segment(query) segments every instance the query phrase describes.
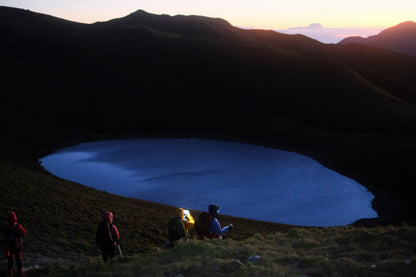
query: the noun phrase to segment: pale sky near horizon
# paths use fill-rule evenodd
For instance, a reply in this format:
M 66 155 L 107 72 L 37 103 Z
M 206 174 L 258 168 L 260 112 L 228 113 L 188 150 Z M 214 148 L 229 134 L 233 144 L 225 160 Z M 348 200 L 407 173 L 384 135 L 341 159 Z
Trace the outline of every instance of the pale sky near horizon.
M 188 15 L 199 15 L 223 18 L 235 26 L 253 28 L 281 30 L 297 27 L 306 27 L 313 23 L 318 23 L 327 28 L 371 28 L 378 30 L 396 25 L 407 20 L 416 21 L 416 0 L 307 0 L 293 0 L 289 1 L 273 0 L 193 0 L 73 0 L 69 1 L 47 0 L 0 0 L 0 6 L 16 7 L 47 14 L 76 22 L 91 23 L 125 16 L 139 9 L 145 10 L 150 13 L 175 15 L 179 14 Z

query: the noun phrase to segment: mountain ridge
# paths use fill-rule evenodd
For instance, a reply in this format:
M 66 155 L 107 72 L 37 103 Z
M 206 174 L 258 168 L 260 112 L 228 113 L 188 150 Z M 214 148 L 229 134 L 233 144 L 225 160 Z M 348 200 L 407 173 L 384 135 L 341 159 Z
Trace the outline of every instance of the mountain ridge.
M 371 36 L 367 38 L 357 37 L 350 37 L 346 38 L 339 42 L 339 44 L 346 44 L 357 43 L 372 46 L 378 47 L 397 52 L 411 56 L 416 56 L 416 23 L 412 21 L 406 21 L 394 26 L 386 29 L 381 32 L 377 35 Z
M 178 15 L 174 16 L 166 15 L 157 15 L 145 12 L 144 10 L 138 10 L 126 16 L 104 22 L 95 23 L 98 24 L 119 24 L 128 27 L 146 27 L 171 33 L 176 33 L 181 35 L 210 38 L 223 38 L 224 36 L 220 31 L 225 32 L 229 29 L 234 28 L 228 22 L 222 19 L 199 16 L 188 16 Z
M 214 113 L 217 121 L 224 116 L 247 120 L 250 116 L 263 117 L 268 114 L 280 117 L 291 117 L 314 124 L 354 128 L 348 117 L 365 118 L 368 123 L 361 123 L 368 128 L 379 115 L 389 121 L 375 106 L 369 110 L 367 101 L 382 104 L 385 110 L 404 119 L 399 121 L 404 125 L 409 118 L 402 115 L 403 111 L 412 110 L 406 105 L 401 107 L 405 102 L 416 103 L 416 95 L 413 90 L 415 80 L 406 77 L 416 64 L 416 60 L 362 46 L 326 45 L 302 36 L 287 35 L 265 30 L 245 30 L 234 27 L 222 20 L 200 17 L 152 15 L 140 10 L 125 17 L 92 24 L 79 24 L 25 11 L 7 10 L 3 8 L 0 16 L 1 23 L 0 34 L 4 41 L 1 47 L 5 63 L 11 68 L 3 73 L 5 86 L 11 92 L 20 91 L 31 100 L 40 91 L 45 95 L 51 94 L 50 100 L 56 98 L 54 91 L 58 89 L 72 101 L 83 99 L 77 118 L 85 125 L 102 126 L 104 117 L 111 123 L 122 119 L 121 114 L 129 114 L 131 119 L 137 118 L 144 119 L 147 113 L 154 114 L 161 123 L 165 115 L 172 113 L 179 117 L 177 121 L 190 121 L 189 113 L 205 122 Z M 111 100 L 113 92 L 122 87 L 119 107 Z M 25 116 L 9 109 L 14 105 L 6 105 L 5 110 L 19 118 Z M 42 82 L 42 76 L 52 76 L 53 83 Z M 150 90 L 168 105 L 147 95 Z M 19 83 L 19 74 L 27 78 L 27 84 Z M 103 114 L 99 108 L 101 104 L 111 113 Z M 347 104 L 357 106 L 354 111 L 347 109 Z M 53 107 L 45 107 L 46 103 L 38 103 L 48 111 Z M 190 22 L 203 22 L 195 28 Z M 396 124 L 390 123 L 390 128 L 397 128 Z M 188 99 L 186 103 L 181 101 L 182 96 Z M 15 67 L 18 63 L 27 67 Z M 387 73 L 395 78 L 386 78 Z M 135 101 L 140 109 L 134 108 Z M 137 87 L 135 82 L 140 82 L 141 86 Z M 197 95 L 192 88 L 198 88 Z
M 280 34 L 273 31 L 238 29 L 220 19 L 200 17 L 153 15 L 140 10 L 125 17 L 87 25 L 69 22 L 25 11 L 18 13 L 20 17 L 13 20 L 2 13 L 0 34 L 6 41 L 2 45 L 4 60 L 9 62 L 13 70 L 13 60 L 35 65 L 40 64 L 41 68 L 66 72 L 65 75 L 78 79 L 80 84 L 92 92 L 100 88 L 110 96 L 110 88 L 116 90 L 119 85 L 125 88 L 129 97 L 139 97 L 134 94 L 133 76 L 146 76 L 142 80 L 143 89 L 140 99 L 150 99 L 143 93 L 154 85 L 148 81 L 163 79 L 155 88 L 165 97 L 174 96 L 164 92 L 170 86 L 172 92 L 177 93 L 179 83 L 186 95 L 190 93 L 190 85 L 198 87 L 201 81 L 209 85 L 201 89 L 200 96 L 210 104 L 205 104 L 190 94 L 190 102 L 200 106 L 219 106 L 208 99 L 212 85 L 227 88 L 226 103 L 235 107 L 234 113 L 242 115 L 241 107 L 254 104 L 248 102 L 249 94 L 271 98 L 273 103 L 287 101 L 292 105 L 302 105 L 300 111 L 311 115 L 334 109 L 330 101 L 347 97 L 349 86 L 366 92 L 356 98 L 366 101 L 363 95 L 377 95 L 382 90 L 376 101 L 389 101 L 396 98 L 409 102 L 416 102 L 416 94 L 411 92 L 414 82 L 404 74 L 415 67 L 415 61 L 390 53 L 373 51 L 365 47 L 325 45 L 306 37 Z M 17 87 L 10 81 L 17 78 L 9 72 L 5 72 L 11 78 L 5 82 L 13 92 Z M 317 110 L 305 104 L 311 100 L 316 101 L 317 105 L 324 105 L 325 109 Z M 270 89 L 260 84 L 269 82 L 274 93 L 266 92 Z M 258 107 L 270 104 L 259 97 Z M 20 68 L 32 80 L 33 73 L 24 68 Z M 283 114 L 290 112 L 285 106 L 278 105 Z M 241 98 L 234 91 L 242 90 L 247 95 Z M 380 67 L 378 61 L 381 57 L 386 65 Z M 385 74 L 394 74 L 391 80 L 384 78 Z M 93 76 L 94 83 L 82 76 Z M 196 27 L 188 22 L 203 22 Z M 360 54 L 365 51 L 367 60 L 363 60 Z M 313 86 L 314 97 L 307 92 Z M 242 102 L 236 106 L 234 96 Z M 190 104 L 187 108 L 199 113 Z M 367 80 L 375 89 L 361 81 Z M 39 84 L 38 80 L 34 80 L 35 89 Z M 170 103 L 175 103 L 183 107 L 176 99 Z M 38 21 L 26 24 L 28 19 Z M 348 73 L 352 69 L 357 75 Z M 338 93 L 331 93 L 337 87 Z M 390 94 L 390 100 L 383 98 Z M 24 85 L 15 80 L 14 84 Z M 275 113 L 271 106 L 269 112 Z M 220 111 L 225 112 L 224 105 Z M 64 75 L 55 79 L 61 80 Z M 335 110 L 335 114 L 343 115 Z

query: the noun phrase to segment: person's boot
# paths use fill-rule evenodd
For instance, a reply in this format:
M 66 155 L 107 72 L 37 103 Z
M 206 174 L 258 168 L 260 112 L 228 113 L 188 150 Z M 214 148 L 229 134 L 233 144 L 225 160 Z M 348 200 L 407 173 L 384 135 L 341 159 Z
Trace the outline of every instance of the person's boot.
M 19 276 L 23 276 L 24 275 L 23 272 L 23 268 L 20 268 L 19 271 Z
M 8 276 L 13 276 L 13 268 L 8 268 L 7 275 Z

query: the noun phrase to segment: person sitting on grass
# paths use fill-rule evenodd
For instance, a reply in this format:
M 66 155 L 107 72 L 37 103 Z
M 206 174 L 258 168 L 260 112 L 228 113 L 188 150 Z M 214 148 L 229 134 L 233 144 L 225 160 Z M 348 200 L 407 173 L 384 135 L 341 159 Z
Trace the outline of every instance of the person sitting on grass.
M 181 239 L 185 239 L 189 238 L 188 228 L 186 228 L 184 220 L 184 209 L 182 208 L 178 208 L 175 212 L 173 217 L 169 220 L 167 225 L 168 229 L 168 242 L 166 243 L 166 247 L 173 247 L 175 244 L 175 242 Z
M 220 207 L 219 206 L 214 204 L 210 204 L 208 209 L 209 213 L 212 217 L 212 219 L 210 225 L 210 233 L 209 237 L 212 238 L 218 238 L 222 239 L 222 235 L 227 232 L 232 230 L 233 226 L 232 224 L 228 225 L 223 228 L 222 229 L 218 219 L 219 211 Z

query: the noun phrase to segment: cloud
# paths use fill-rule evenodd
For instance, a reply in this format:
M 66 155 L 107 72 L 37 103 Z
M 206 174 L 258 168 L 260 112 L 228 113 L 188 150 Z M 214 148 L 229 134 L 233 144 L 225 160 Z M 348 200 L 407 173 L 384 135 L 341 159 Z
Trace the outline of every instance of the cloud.
M 317 29 L 321 29 L 324 27 L 319 23 L 313 23 L 311 24 L 307 27 L 305 28 L 311 29 L 315 29 L 313 30 Z
M 380 28 L 328 28 L 324 27 L 319 23 L 313 23 L 308 26 L 304 27 L 296 27 L 283 30 L 274 30 L 281 33 L 290 34 L 301 34 L 322 42 L 325 43 L 337 43 L 343 39 L 350 36 L 356 36 L 367 37 L 378 34 L 384 29 Z

